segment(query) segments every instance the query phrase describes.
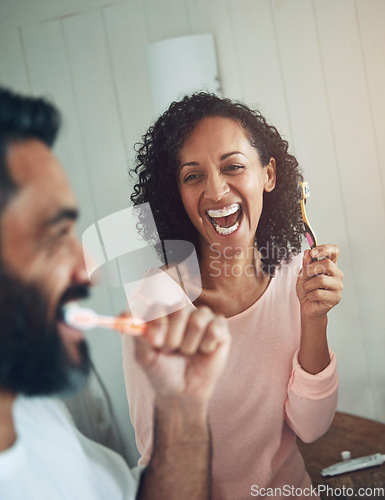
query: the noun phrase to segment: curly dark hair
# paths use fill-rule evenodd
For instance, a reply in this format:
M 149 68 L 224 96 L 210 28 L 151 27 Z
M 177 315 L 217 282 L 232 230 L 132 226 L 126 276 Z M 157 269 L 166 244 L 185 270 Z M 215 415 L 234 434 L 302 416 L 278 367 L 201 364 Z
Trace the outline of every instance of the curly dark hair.
M 301 250 L 301 244 L 304 234 L 304 227 L 301 216 L 298 183 L 303 180 L 296 158 L 288 152 L 288 142 L 282 139 L 276 128 L 267 124 L 266 120 L 259 111 L 251 110 L 244 104 L 212 94 L 200 92 L 191 95 L 171 104 L 168 110 L 163 113 L 142 138 L 142 143 L 136 144 L 137 158 L 136 166 L 129 174 L 137 179 L 131 199 L 135 206 L 146 202 L 150 204 L 161 241 L 177 239 L 191 241 L 200 255 L 200 245 L 199 234 L 191 222 L 185 210 L 178 190 L 176 173 L 179 161 L 179 154 L 185 141 L 199 121 L 207 117 L 221 117 L 233 119 L 240 123 L 247 133 L 252 145 L 258 152 L 262 166 L 268 165 L 272 156 L 276 160 L 276 185 L 274 191 L 263 193 L 263 208 L 256 234 L 256 243 L 261 255 L 263 269 L 271 276 L 283 261 L 287 262 Z M 140 230 L 148 242 L 154 242 L 153 234 L 143 225 Z

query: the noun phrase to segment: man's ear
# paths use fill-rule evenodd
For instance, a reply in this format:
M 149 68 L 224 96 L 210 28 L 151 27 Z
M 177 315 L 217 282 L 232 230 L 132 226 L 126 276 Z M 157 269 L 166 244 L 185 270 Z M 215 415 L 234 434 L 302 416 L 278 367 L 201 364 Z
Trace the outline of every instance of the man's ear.
M 275 187 L 276 183 L 276 163 L 275 158 L 271 157 L 270 160 L 269 164 L 265 167 L 264 168 L 266 169 L 265 176 L 264 190 L 267 192 L 271 192 Z

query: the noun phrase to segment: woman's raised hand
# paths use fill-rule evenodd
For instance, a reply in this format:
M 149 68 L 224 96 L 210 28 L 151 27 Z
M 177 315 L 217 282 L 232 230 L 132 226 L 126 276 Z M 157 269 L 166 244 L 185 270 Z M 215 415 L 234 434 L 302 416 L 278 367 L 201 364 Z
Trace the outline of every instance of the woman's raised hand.
M 343 273 L 338 267 L 337 263 L 339 254 L 339 249 L 336 245 L 326 244 L 305 251 L 303 261 L 303 266 L 298 278 L 296 288 L 298 297 L 300 302 L 302 318 L 315 319 L 325 317 L 330 310 L 340 302 L 343 286 Z

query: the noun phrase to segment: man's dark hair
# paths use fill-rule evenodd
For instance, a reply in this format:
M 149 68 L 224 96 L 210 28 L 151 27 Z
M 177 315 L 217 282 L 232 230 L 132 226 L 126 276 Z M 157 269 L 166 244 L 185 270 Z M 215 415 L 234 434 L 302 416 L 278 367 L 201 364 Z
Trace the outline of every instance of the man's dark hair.
M 56 107 L 45 99 L 24 96 L 7 89 L 0 87 L 0 215 L 9 198 L 14 192 L 16 188 L 9 174 L 6 158 L 9 146 L 14 143 L 32 139 L 37 139 L 45 143 L 48 147 L 52 147 L 57 135 L 61 121 L 60 114 Z

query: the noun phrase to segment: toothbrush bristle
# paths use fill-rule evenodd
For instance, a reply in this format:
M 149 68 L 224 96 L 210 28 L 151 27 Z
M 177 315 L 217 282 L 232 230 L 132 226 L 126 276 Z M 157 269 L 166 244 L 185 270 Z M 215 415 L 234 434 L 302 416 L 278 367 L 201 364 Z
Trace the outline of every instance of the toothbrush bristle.
M 142 319 L 126 316 L 114 317 L 98 315 L 94 310 L 72 304 L 68 304 L 67 306 L 64 306 L 64 312 L 63 317 L 65 322 L 70 326 L 76 329 L 85 330 L 90 330 L 96 327 L 101 327 L 116 330 L 121 333 L 125 333 L 136 336 L 141 335 L 145 329 Z
M 90 330 L 96 326 L 96 319 L 97 315 L 91 309 L 79 307 L 72 305 L 64 308 L 64 319 L 66 323 L 74 328 L 85 330 Z

